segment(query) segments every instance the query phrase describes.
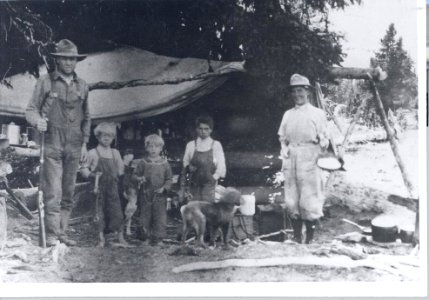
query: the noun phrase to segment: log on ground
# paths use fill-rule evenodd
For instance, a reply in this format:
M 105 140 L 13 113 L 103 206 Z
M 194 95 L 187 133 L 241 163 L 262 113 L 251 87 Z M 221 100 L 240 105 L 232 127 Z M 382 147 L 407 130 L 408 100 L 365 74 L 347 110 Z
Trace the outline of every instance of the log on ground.
M 193 271 L 210 270 L 234 267 L 265 267 L 284 266 L 295 265 L 318 266 L 332 268 L 344 268 L 348 269 L 360 267 L 363 267 L 385 271 L 395 275 L 401 275 L 401 273 L 388 264 L 370 259 L 354 260 L 347 256 L 338 255 L 340 256 L 322 257 L 309 256 L 293 257 L 278 257 L 254 259 L 231 259 L 219 261 L 203 261 L 191 263 L 179 266 L 172 269 L 172 273 L 179 273 Z

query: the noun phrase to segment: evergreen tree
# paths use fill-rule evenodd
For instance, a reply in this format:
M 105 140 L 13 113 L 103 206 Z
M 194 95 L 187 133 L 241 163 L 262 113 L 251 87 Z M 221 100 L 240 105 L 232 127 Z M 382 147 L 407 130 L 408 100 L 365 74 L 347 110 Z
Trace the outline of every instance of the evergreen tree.
M 198 1 L 186 0 L 154 1 L 150 0 L 132 1 L 85 0 L 81 1 L 64 0 L 60 1 L 0 1 L 0 49 L 3 53 L 4 60 L 0 60 L 0 78 L 9 76 L 14 73 L 30 69 L 37 70 L 37 65 L 44 62 L 40 56 L 50 52 L 45 47 L 62 38 L 68 38 L 74 41 L 82 52 L 100 51 L 99 46 L 105 41 L 134 46 L 165 55 L 179 57 L 196 57 L 213 60 L 247 60 L 246 68 L 253 77 L 265 87 L 263 94 L 269 93 L 277 96 L 292 73 L 299 72 L 305 74 L 312 79 L 323 79 L 327 74 L 326 70 L 333 65 L 341 65 L 344 55 L 341 43 L 342 36 L 331 29 L 329 25 L 328 10 L 333 9 L 343 9 L 347 6 L 358 3 L 362 0 L 311 0 L 306 1 L 286 0 L 202 0 Z M 27 65 L 18 65 L 23 61 L 27 61 Z M 20 24 L 17 20 L 23 20 Z
M 417 96 L 417 79 L 414 68 L 414 64 L 406 50 L 403 49 L 403 42 L 401 37 L 397 38 L 397 32 L 393 23 L 391 23 L 385 35 L 381 40 L 381 47 L 380 49 L 371 60 L 371 67 L 375 67 L 379 66 L 387 72 L 388 78 L 378 84 L 379 90 L 386 112 L 390 109 L 394 110 L 397 106 L 404 107 L 414 104 Z

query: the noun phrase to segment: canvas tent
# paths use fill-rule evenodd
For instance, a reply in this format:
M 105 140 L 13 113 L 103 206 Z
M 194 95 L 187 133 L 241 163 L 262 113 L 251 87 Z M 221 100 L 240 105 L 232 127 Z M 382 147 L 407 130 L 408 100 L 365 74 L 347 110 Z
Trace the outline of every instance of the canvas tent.
M 114 90 L 110 89 L 102 89 L 92 90 L 89 97 L 90 109 L 93 121 L 96 123 L 103 120 L 117 121 L 119 122 L 153 116 L 180 108 L 211 92 L 223 84 L 228 76 L 213 76 L 203 80 L 187 81 L 175 84 L 149 85 L 145 86 L 129 87 Z M 208 60 L 189 58 L 177 58 L 162 56 L 141 49 L 130 47 L 122 47 L 111 51 L 92 54 L 77 65 L 76 72 L 89 83 L 102 82 L 119 82 L 140 79 L 159 82 L 165 80 L 186 78 L 208 72 L 209 66 Z M 0 86 L 0 116 L 23 118 L 26 106 L 30 98 L 36 82 L 35 78 L 28 74 L 19 74 L 8 78 L 14 89 Z M 210 65 L 214 73 L 225 73 L 228 68 L 236 68 L 238 63 L 232 63 L 216 61 L 211 61 Z M 40 73 L 46 75 L 46 68 L 41 66 Z

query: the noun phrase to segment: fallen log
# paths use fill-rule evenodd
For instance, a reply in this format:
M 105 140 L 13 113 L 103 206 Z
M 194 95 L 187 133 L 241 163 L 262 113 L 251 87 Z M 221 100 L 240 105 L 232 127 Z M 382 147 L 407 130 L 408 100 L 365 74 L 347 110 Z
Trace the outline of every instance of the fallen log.
M 326 250 L 330 253 L 341 255 L 344 255 L 349 257 L 353 260 L 359 260 L 367 258 L 368 256 L 367 254 L 363 252 L 363 248 L 361 246 L 357 245 L 353 247 L 349 247 L 345 246 L 340 243 L 335 244 L 331 245 L 331 247 L 327 247 Z
M 37 207 L 37 199 L 38 187 L 30 187 L 32 188 L 27 188 L 13 189 L 13 193 L 14 192 L 25 198 L 25 203 L 30 210 L 35 210 Z M 91 183 L 89 182 L 78 182 L 80 183 L 76 183 L 75 189 L 75 193 L 74 197 L 76 197 L 79 193 L 83 192 L 86 193 L 88 188 L 89 187 Z M 7 191 L 2 189 L 0 191 L 0 196 L 9 197 Z M 76 204 L 79 199 L 75 199 Z
M 14 151 L 16 155 L 20 156 L 31 157 L 39 157 L 40 155 L 40 149 L 36 149 L 23 147 L 18 147 L 10 146 L 16 151 Z
M 31 197 L 37 194 L 37 187 L 33 187 L 31 188 L 13 189 L 13 192 L 19 194 L 23 197 L 28 198 L 26 197 Z M 0 195 L 3 196 L 7 197 L 8 195 L 7 191 L 2 189 L 1 191 L 0 189 Z
M 414 212 L 417 212 L 417 205 L 418 199 L 409 198 L 405 198 L 398 195 L 390 194 L 387 198 L 388 201 L 397 205 L 399 205 L 405 207 L 410 210 Z
M 293 232 L 293 230 L 287 229 L 283 230 L 281 230 L 267 234 L 261 235 L 257 237 L 257 238 L 261 239 L 277 235 L 281 234 L 285 234 L 285 235 L 289 232 Z
M 370 259 L 357 260 L 353 260 L 349 257 L 340 255 L 339 256 L 325 257 L 306 256 L 296 257 L 278 257 L 254 259 L 230 259 L 219 261 L 204 261 L 191 263 L 179 266 L 172 269 L 172 273 L 178 273 L 194 271 L 209 270 L 220 269 L 232 267 L 265 267 L 284 266 L 295 265 L 318 266 L 332 268 L 344 268 L 348 269 L 360 267 L 367 267 L 367 268 L 383 270 L 395 275 L 401 275 L 399 272 L 390 266 Z

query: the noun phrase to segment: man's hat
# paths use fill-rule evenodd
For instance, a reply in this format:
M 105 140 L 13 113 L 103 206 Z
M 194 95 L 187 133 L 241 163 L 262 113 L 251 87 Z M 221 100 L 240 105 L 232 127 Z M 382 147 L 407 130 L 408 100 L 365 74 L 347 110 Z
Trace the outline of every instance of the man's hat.
M 290 84 L 289 86 L 290 88 L 298 86 L 307 87 L 312 87 L 307 77 L 303 76 L 299 74 L 293 74 L 290 79 Z
M 86 58 L 87 55 L 82 54 L 78 54 L 78 50 L 76 45 L 71 41 L 67 39 L 62 39 L 64 40 L 61 40 L 56 44 L 55 49 L 56 52 L 50 54 L 55 57 L 73 57 L 79 59 L 77 60 L 82 60 Z

